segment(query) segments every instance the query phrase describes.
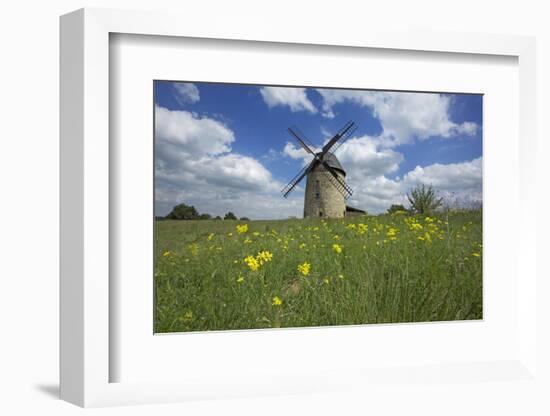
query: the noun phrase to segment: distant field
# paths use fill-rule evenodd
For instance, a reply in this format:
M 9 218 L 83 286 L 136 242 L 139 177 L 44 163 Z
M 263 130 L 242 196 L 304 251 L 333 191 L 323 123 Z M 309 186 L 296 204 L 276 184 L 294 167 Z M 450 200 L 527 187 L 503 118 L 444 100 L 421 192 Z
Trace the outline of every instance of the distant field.
M 482 211 L 468 211 L 427 217 L 399 214 L 350 218 L 343 220 L 225 221 L 156 221 L 155 332 L 173 332 L 262 328 L 482 319 Z

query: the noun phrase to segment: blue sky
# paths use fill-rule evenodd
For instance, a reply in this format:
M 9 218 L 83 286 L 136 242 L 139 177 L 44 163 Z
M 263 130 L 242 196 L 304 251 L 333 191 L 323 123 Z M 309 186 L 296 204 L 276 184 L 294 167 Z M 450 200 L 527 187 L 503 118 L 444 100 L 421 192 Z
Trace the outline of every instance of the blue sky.
M 156 215 L 164 215 L 176 204 L 182 202 L 193 205 L 201 212 L 220 215 L 228 211 L 252 218 L 283 218 L 302 215 L 304 182 L 286 199 L 282 198 L 280 190 L 310 159 L 286 131 L 289 126 L 296 125 L 314 145 L 320 147 L 350 119 L 359 126 L 352 136 L 336 153 L 347 173 L 347 181 L 355 192 L 348 204 L 374 213 L 383 212 L 393 203 L 406 203 L 405 193 L 419 183 L 432 184 L 450 205 L 476 204 L 481 201 L 482 132 L 482 96 L 470 94 L 442 94 L 286 87 L 212 83 L 155 81 Z

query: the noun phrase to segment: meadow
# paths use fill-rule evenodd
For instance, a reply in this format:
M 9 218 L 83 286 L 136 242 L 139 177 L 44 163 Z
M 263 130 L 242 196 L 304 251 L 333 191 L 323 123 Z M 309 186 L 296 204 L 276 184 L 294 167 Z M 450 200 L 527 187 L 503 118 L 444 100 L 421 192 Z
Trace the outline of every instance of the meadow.
M 155 221 L 155 332 L 174 332 L 361 324 L 467 320 L 482 319 L 482 212 L 477 210 L 443 213 L 426 216 L 402 213 L 334 219 L 296 219 L 273 221 L 199 220 L 195 221 L 159 220 Z

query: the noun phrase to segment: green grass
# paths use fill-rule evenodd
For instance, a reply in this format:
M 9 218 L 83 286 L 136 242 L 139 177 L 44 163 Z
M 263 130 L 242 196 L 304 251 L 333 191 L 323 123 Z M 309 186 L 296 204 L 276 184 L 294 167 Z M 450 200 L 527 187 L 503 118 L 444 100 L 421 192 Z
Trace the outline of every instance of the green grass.
M 351 218 L 343 220 L 223 221 L 156 221 L 155 332 L 170 332 L 381 323 L 413 322 L 482 319 L 482 232 L 481 211 L 466 211 L 427 217 L 400 214 Z M 274 256 L 254 271 L 243 260 L 248 256 L 256 256 L 261 251 L 267 251 Z M 306 276 L 296 268 L 305 262 L 310 263 L 310 271 Z M 237 233 L 236 225 L 248 224 L 248 232 Z M 339 254 L 334 243 L 343 249 Z

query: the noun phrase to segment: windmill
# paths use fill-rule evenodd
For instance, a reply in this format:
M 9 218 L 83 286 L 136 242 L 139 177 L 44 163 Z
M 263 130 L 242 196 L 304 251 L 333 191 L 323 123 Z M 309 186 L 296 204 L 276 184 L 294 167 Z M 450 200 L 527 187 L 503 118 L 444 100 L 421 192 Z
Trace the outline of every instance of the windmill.
M 288 128 L 288 132 L 296 139 L 302 148 L 313 156 L 311 163 L 303 168 L 281 191 L 285 199 L 289 194 L 303 178 L 307 176 L 304 203 L 304 217 L 320 217 L 339 218 L 346 215 L 346 200 L 352 195 L 353 191 L 345 182 L 346 173 L 334 153 L 357 129 L 355 122 L 349 121 L 327 142 L 319 152 L 314 151 L 311 144 L 297 127 Z

